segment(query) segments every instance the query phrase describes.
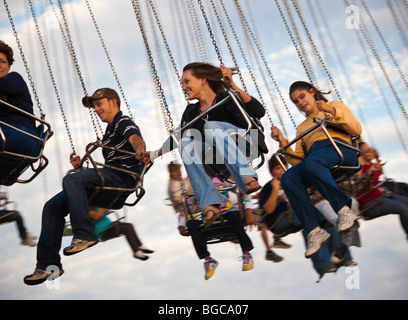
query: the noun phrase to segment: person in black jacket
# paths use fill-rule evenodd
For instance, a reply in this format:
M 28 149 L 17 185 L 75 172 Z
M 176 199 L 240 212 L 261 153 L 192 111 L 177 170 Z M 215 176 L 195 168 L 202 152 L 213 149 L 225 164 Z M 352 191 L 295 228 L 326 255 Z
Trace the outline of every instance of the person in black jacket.
M 39 149 L 37 141 L 26 134 L 26 133 L 38 136 L 35 124 L 35 120 L 24 114 L 26 112 L 33 115 L 33 105 L 30 93 L 26 83 L 20 74 L 16 72 L 9 72 L 14 61 L 12 48 L 2 41 L 0 41 L 0 100 L 4 101 L 21 110 L 16 110 L 0 102 L 0 150 L 4 149 L 13 153 L 31 156 L 35 156 Z
M 248 113 L 259 120 L 264 116 L 265 110 L 260 102 L 236 86 L 232 78 L 232 69 L 223 66 L 219 68 L 207 63 L 194 62 L 185 66 L 181 80 L 183 92 L 187 95 L 189 100 L 198 100 L 198 102 L 188 104 L 183 114 L 181 122 L 181 136 L 179 142 L 179 150 L 188 175 L 203 212 L 203 222 L 208 227 L 220 214 L 219 205 L 224 201 L 214 186 L 205 169 L 203 163 L 214 163 L 213 152 L 210 157 L 203 157 L 203 149 L 216 147 L 216 155 L 215 164 L 224 164 L 242 191 L 248 194 L 260 189 L 255 170 L 249 166 L 247 157 L 230 133 L 245 133 L 248 124 L 231 99 L 213 109 L 186 128 L 184 127 L 195 118 L 228 96 L 227 90 L 231 89 L 237 91 Z M 169 138 L 160 149 L 153 152 L 146 152 L 144 156 L 145 164 L 174 148 L 172 138 Z M 255 154 L 259 150 L 264 153 L 268 152 L 264 139 L 257 129 L 253 129 L 249 135 L 252 142 L 250 146 L 256 146 Z M 250 153 L 249 158 L 255 158 L 258 156 Z

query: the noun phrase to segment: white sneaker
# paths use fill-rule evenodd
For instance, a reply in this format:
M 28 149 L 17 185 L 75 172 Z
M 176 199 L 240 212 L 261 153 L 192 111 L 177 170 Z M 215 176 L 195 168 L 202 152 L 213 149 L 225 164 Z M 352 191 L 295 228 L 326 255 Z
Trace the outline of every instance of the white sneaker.
M 307 239 L 307 249 L 305 253 L 305 257 L 308 258 L 312 257 L 319 250 L 321 246 L 330 236 L 328 232 L 323 229 L 319 227 L 317 227 L 314 229 L 308 234 Z
M 357 218 L 357 217 L 354 213 L 348 206 L 344 206 L 338 213 L 338 222 L 337 229 L 339 233 L 345 232 L 346 231 L 351 228 L 354 224 L 354 222 Z

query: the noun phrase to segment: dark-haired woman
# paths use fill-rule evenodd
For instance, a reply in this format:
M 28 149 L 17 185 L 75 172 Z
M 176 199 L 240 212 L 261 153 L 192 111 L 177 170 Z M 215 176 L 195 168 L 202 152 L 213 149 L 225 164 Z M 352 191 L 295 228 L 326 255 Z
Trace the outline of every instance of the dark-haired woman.
M 250 193 L 262 189 L 257 180 L 257 175 L 254 169 L 249 166 L 247 159 L 229 133 L 245 133 L 247 125 L 234 104 L 229 100 L 220 106 L 212 110 L 181 133 L 181 138 L 179 142 L 179 150 L 193 189 L 203 211 L 203 221 L 208 227 L 220 214 L 219 205 L 223 203 L 223 199 L 212 182 L 205 170 L 203 163 L 214 159 L 203 159 L 202 151 L 208 146 L 216 146 L 217 158 L 225 165 L 237 184 L 243 192 Z M 190 100 L 197 100 L 199 102 L 188 104 L 183 114 L 180 127 L 185 125 L 215 104 L 226 98 L 228 94 L 226 90 L 230 88 L 239 92 L 240 97 L 249 113 L 258 119 L 264 116 L 266 110 L 257 100 L 236 86 L 232 78 L 232 70 L 224 66 L 219 68 L 207 63 L 191 63 L 184 67 L 181 81 L 183 90 Z M 161 149 L 145 154 L 145 163 L 152 160 L 173 148 L 167 140 Z M 255 140 L 256 152 L 258 151 L 258 145 L 267 153 L 267 148 L 263 139 L 257 132 L 252 132 L 250 138 Z
M 325 242 L 330 235 L 320 226 L 325 223 L 325 219 L 315 207 L 310 199 L 307 188 L 312 185 L 327 199 L 339 217 L 337 227 L 339 232 L 344 232 L 351 228 L 357 218 L 351 209 L 351 199 L 346 193 L 339 189 L 331 173 L 331 169 L 340 162 L 340 158 L 330 141 L 322 130 L 319 128 L 303 138 L 303 143 L 308 155 L 303 152 L 302 140 L 296 143 L 295 151 L 287 150 L 290 154 L 305 157 L 302 161 L 288 156 L 286 160 L 293 165 L 282 177 L 282 186 L 294 210 L 297 214 L 308 236 L 308 246 L 305 255 L 308 259 L 319 250 L 321 244 Z M 316 124 L 314 118 L 323 118 L 327 115 L 331 116 L 331 122 L 343 130 L 328 129 L 332 138 L 351 143 L 350 136 L 357 136 L 361 134 L 361 126 L 348 108 L 340 101 L 329 101 L 324 97 L 323 93 L 307 82 L 297 81 L 290 86 L 290 98 L 300 111 L 305 113 L 307 117 L 297 128 L 296 136 L 301 134 Z M 355 165 L 357 161 L 357 156 L 355 152 L 340 145 L 339 147 L 344 157 L 343 165 Z M 271 136 L 283 146 L 287 146 L 288 141 L 277 127 L 273 126 Z
M 0 133 L 3 133 L 7 144 L 4 146 L 3 137 L 0 135 L 0 150 L 4 147 L 8 151 L 19 154 L 35 156 L 38 144 L 34 139 L 18 130 L 37 136 L 37 133 L 34 120 L 20 112 L 0 103 Z M 28 113 L 33 114 L 33 105 L 28 88 L 24 80 L 20 74 L 16 72 L 9 72 L 14 61 L 12 48 L 2 41 L 0 41 L 0 99 Z

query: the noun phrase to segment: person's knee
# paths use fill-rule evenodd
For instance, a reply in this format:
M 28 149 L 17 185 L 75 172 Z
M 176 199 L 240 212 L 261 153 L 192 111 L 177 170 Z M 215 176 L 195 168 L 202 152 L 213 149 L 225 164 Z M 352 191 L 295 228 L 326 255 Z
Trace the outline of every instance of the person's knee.
M 189 220 L 186 224 L 186 225 L 189 230 L 193 230 L 198 229 L 201 223 L 201 221 L 195 220 Z
M 303 165 L 303 169 L 309 174 L 319 174 L 323 168 L 327 168 L 326 167 L 319 159 L 311 158 L 309 159 L 305 159 Z
M 225 214 L 224 215 L 225 219 L 231 224 L 238 223 L 238 224 L 242 223 L 242 221 L 241 216 L 239 211 L 231 211 L 233 212 L 229 212 Z
M 45 216 L 45 218 L 51 215 L 54 215 L 61 212 L 62 216 L 66 216 L 68 213 L 67 207 L 63 193 L 59 193 L 44 204 L 43 211 L 43 219 Z
M 70 185 L 75 182 L 75 179 L 74 174 L 68 174 L 64 176 L 62 182 L 63 189 L 65 189 L 66 186 Z
M 282 175 L 281 180 L 281 185 L 286 191 L 286 188 L 290 188 L 291 186 L 300 184 L 300 182 L 299 175 L 295 172 L 291 170 L 288 170 Z

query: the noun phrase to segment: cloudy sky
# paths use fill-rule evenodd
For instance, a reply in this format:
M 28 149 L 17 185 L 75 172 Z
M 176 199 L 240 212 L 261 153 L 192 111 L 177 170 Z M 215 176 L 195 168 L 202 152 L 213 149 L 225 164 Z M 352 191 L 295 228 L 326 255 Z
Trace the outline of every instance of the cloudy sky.
M 258 231 L 247 231 L 256 248 L 252 251 L 256 267 L 250 272 L 241 272 L 240 247 L 230 243 L 211 245 L 210 251 L 220 264 L 213 278 L 204 282 L 202 261 L 197 258 L 190 239 L 178 236 L 176 216 L 165 201 L 168 177 L 165 165 L 175 157 L 170 154 L 155 162 L 145 179 L 146 195 L 136 207 L 125 209 L 127 221 L 133 223 L 143 243 L 156 252 L 145 263 L 134 259 L 124 238 L 101 243 L 80 255 L 62 258 L 65 274 L 52 286 L 29 287 L 23 284 L 23 277 L 34 270 L 36 249 L 20 246 L 15 224 L 0 226 L 0 299 L 295 299 L 408 299 L 407 241 L 397 216 L 387 216 L 371 221 L 361 221 L 360 235 L 364 246 L 351 249 L 353 258 L 359 264 L 357 269 L 340 268 L 335 274 L 327 274 L 320 283 L 310 261 L 304 258 L 304 241 L 299 233 L 285 238 L 293 246 L 290 250 L 276 249 L 285 259 L 276 263 L 264 260 L 265 250 Z M 382 159 L 387 161 L 386 176 L 408 183 L 408 154 L 405 142 L 408 135 L 406 113 L 408 65 L 407 50 L 407 9 L 405 0 L 391 1 L 403 26 L 400 33 L 385 0 L 356 1 L 353 7 L 347 7 L 342 0 L 298 1 L 301 15 L 313 42 L 311 46 L 298 15 L 292 10 L 297 28 L 314 69 L 319 86 L 324 90 L 339 91 L 341 98 L 353 111 L 364 126 L 363 138 L 378 148 Z M 294 123 L 299 124 L 304 119 L 287 97 L 288 88 L 293 81 L 308 79 L 276 4 L 271 0 L 239 1 L 263 55 L 253 55 L 251 50 L 254 40 L 247 42 L 233 0 L 223 0 L 238 39 L 232 33 L 224 14 L 222 23 L 250 94 L 263 99 L 271 118 L 263 121 L 268 136 L 271 122 L 285 128 L 289 138 L 294 138 Z M 84 85 L 78 79 L 49 0 L 34 0 L 33 4 L 72 138 L 76 153 L 82 156 L 85 145 L 96 138 L 89 115 L 80 102 L 84 92 L 91 93 L 99 87 L 118 87 L 84 0 L 62 1 Z M 89 0 L 89 4 L 135 120 L 140 127 L 150 150 L 158 148 L 167 135 L 160 105 L 156 97 L 145 49 L 131 1 Z M 48 143 L 44 152 L 51 162 L 46 170 L 30 184 L 13 186 L 5 189 L 24 217 L 27 228 L 34 235 L 40 235 L 41 212 L 45 201 L 61 190 L 61 179 L 70 167 L 68 159 L 72 150 L 27 1 L 7 1 L 45 114 L 55 133 Z M 192 61 L 203 60 L 219 64 L 201 13 L 195 1 L 155 0 L 156 10 L 177 69 Z M 151 20 L 144 1 L 140 1 L 150 47 L 174 122 L 178 123 L 186 102 L 180 89 L 175 72 L 160 34 L 151 32 Z M 11 68 L 27 78 L 4 5 L 0 5 L 0 39 L 10 44 L 15 50 L 16 64 Z M 224 63 L 228 66 L 233 65 L 233 60 L 208 1 L 202 0 Z M 355 28 L 363 28 L 363 21 L 375 46 L 375 53 L 368 49 L 365 54 L 356 35 Z M 265 165 L 258 171 L 261 184 L 268 182 L 270 176 Z M 318 62 L 317 56 L 321 57 L 333 83 Z M 269 137 L 270 155 L 278 146 Z M 254 74 L 261 96 L 252 81 L 249 70 Z M 290 24 L 282 1 L 278 2 Z M 71 239 L 64 237 L 63 246 L 68 245 Z M 353 278 L 358 280 L 354 287 L 349 285 Z M 374 27 L 380 30 L 384 43 Z M 381 57 L 379 65 L 374 53 Z

